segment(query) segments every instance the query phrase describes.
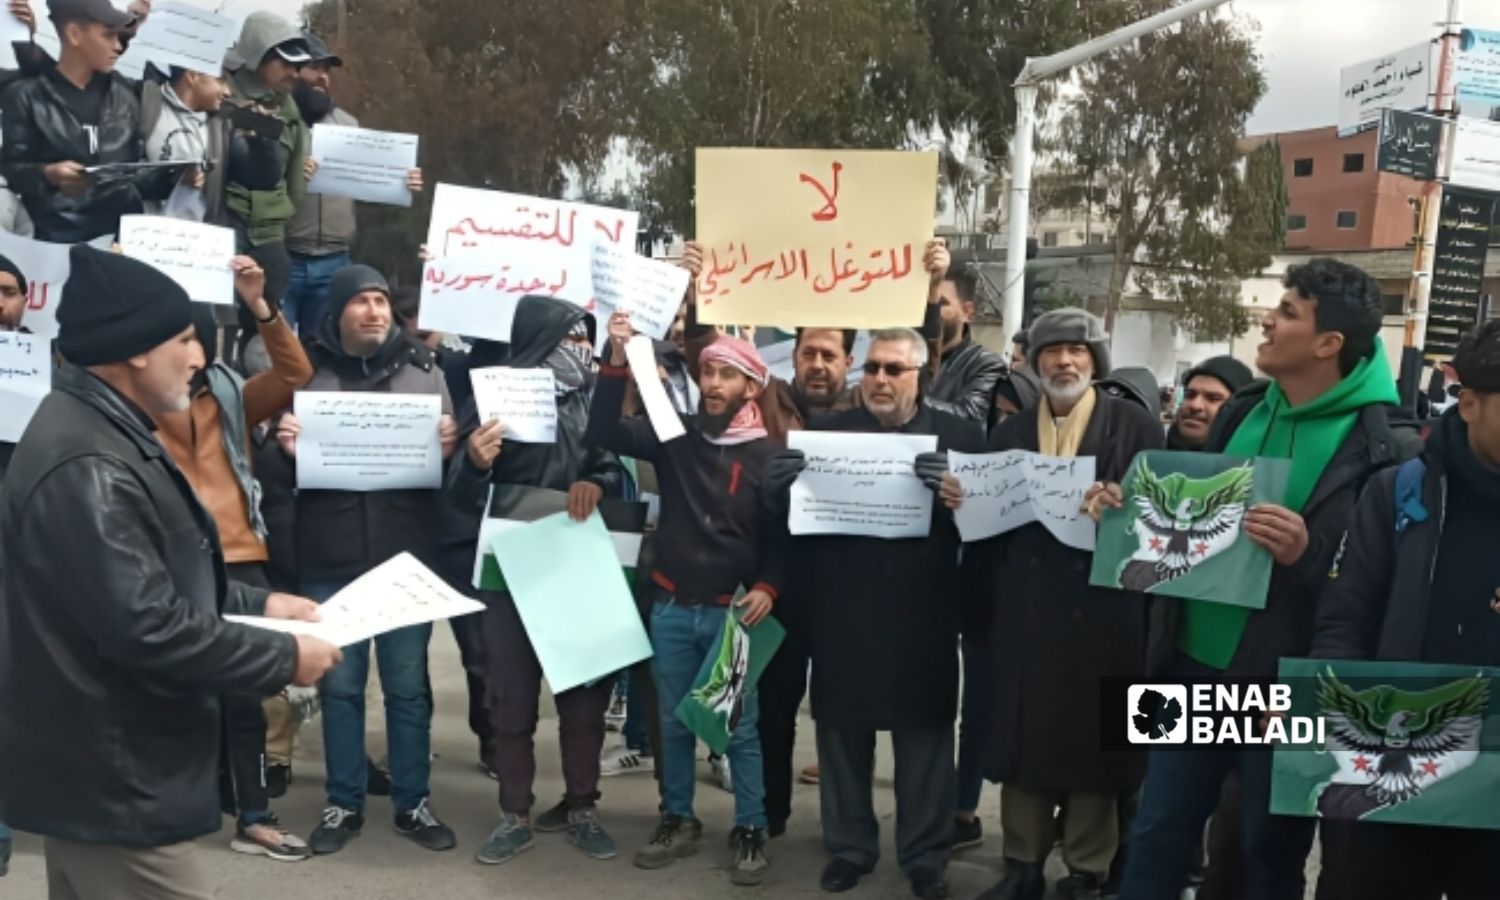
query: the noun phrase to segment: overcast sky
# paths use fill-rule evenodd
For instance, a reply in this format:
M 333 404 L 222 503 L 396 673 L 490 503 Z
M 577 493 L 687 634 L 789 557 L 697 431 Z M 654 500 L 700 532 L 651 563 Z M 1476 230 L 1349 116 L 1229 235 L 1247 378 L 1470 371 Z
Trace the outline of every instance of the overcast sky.
M 1335 124 L 1340 68 L 1371 57 L 1382 55 L 1436 36 L 1447 7 L 1447 0 L 1233 0 L 1231 8 L 1236 14 L 1257 20 L 1260 25 L 1260 42 L 1268 77 L 1268 93 L 1250 123 L 1250 133 L 1293 130 Z M 1463 22 L 1473 27 L 1500 29 L 1500 0 L 1462 0 Z M 226 0 L 224 12 L 240 17 L 256 9 L 270 9 L 295 18 L 304 0 Z

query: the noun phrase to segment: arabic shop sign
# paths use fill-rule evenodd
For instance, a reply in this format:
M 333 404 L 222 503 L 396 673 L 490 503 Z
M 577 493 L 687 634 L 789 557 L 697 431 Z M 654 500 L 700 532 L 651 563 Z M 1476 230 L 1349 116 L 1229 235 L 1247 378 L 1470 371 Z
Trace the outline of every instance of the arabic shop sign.
M 1449 187 L 1442 196 L 1428 324 L 1424 352 L 1430 360 L 1444 359 L 1456 352 L 1459 339 L 1478 322 L 1482 284 L 1488 247 L 1489 230 L 1494 219 L 1496 198 Z
M 1344 136 L 1378 126 L 1384 109 L 1413 110 L 1428 108 L 1432 86 L 1432 44 L 1424 42 L 1385 56 L 1359 63 L 1341 70 L 1340 87 L 1341 92 L 1338 123 L 1339 135 Z
M 696 154 L 697 234 L 706 256 L 698 287 L 700 320 L 709 324 L 870 328 L 921 325 L 929 283 L 921 259 L 933 231 L 937 154 L 892 151 L 805 150 L 700 148 Z
M 1439 154 L 1443 125 L 1442 120 L 1422 114 L 1388 109 L 1383 111 L 1378 147 L 1377 168 L 1381 171 L 1427 181 L 1437 179 Z
M 1455 66 L 1457 82 L 1457 110 L 1462 117 L 1493 121 L 1500 113 L 1500 32 L 1474 29 L 1462 29 L 1459 43 L 1460 49 Z

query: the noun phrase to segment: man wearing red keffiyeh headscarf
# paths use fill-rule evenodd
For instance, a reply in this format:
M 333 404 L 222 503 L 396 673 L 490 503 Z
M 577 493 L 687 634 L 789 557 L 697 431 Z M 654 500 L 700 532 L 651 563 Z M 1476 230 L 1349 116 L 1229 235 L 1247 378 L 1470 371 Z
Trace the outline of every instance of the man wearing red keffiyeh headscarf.
M 763 389 L 769 378 L 769 371 L 755 347 L 744 339 L 724 335 L 703 351 L 699 358 L 700 378 L 703 384 L 697 425 L 709 442 L 721 446 L 737 445 L 768 436 L 759 405 L 749 401 Z M 721 375 L 724 366 L 737 370 L 758 387 L 753 392 L 747 389 L 738 400 L 728 399 L 729 384 Z M 723 406 L 720 412 L 714 413 L 709 403 Z

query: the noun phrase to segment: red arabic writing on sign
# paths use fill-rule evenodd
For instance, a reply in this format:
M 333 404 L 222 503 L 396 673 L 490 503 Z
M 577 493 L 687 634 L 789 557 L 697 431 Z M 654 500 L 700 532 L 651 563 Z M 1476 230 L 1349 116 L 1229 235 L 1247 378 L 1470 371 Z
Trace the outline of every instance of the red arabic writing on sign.
M 831 191 L 811 175 L 801 172 L 798 180 L 802 183 L 811 184 L 821 195 L 824 202 L 823 206 L 812 212 L 811 217 L 814 221 L 832 221 L 838 217 L 837 199 L 840 187 L 840 174 L 843 168 L 841 162 L 836 161 L 832 162 L 832 187 Z
M 494 273 L 474 274 L 459 273 L 450 277 L 437 263 L 429 263 L 424 273 L 424 280 L 428 283 L 430 292 L 435 295 L 447 291 L 470 291 L 520 295 L 544 293 L 550 296 L 558 295 L 568 283 L 568 274 L 565 269 L 554 283 L 537 277 L 527 280 L 520 278 L 512 282 L 509 275 L 511 267 L 507 265 L 496 266 Z
M 856 251 L 852 242 L 845 242 L 842 247 L 830 247 L 826 254 L 802 248 L 791 248 L 766 257 L 753 256 L 745 244 L 730 243 L 722 250 L 711 247 L 700 283 L 700 299 L 706 303 L 716 298 L 728 296 L 734 287 L 748 285 L 756 281 L 767 282 L 800 281 L 818 294 L 830 294 L 840 290 L 848 294 L 859 294 L 881 280 L 900 282 L 912 275 L 914 251 L 911 243 L 868 251 Z
M 478 248 L 484 239 L 508 239 L 550 242 L 562 247 L 571 247 L 575 244 L 578 213 L 577 209 L 563 210 L 559 205 L 542 211 L 528 206 L 517 206 L 514 212 L 514 220 L 502 225 L 482 224 L 471 217 L 464 218 L 446 230 L 443 255 L 450 255 L 454 248 Z M 616 245 L 623 240 L 625 221 L 622 217 L 610 221 L 593 220 L 595 230 Z

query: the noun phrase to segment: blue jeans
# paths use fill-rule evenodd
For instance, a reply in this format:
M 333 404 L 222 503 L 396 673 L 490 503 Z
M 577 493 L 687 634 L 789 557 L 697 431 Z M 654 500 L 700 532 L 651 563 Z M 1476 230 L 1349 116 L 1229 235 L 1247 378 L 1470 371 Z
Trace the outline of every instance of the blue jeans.
M 649 628 L 654 654 L 652 667 L 658 693 L 662 739 L 658 754 L 661 764 L 661 787 L 665 814 L 693 818 L 697 738 L 676 716 L 675 709 L 691 689 L 707 657 L 718 650 L 727 607 L 719 605 L 688 607 L 669 600 L 655 603 Z M 758 698 L 753 690 L 745 695 L 742 713 L 727 751 L 732 773 L 736 826 L 766 828 L 762 756 L 757 726 Z
M 329 282 L 333 274 L 341 268 L 350 264 L 350 255 L 346 252 L 324 256 L 310 256 L 290 252 L 291 265 L 289 286 L 282 303 L 283 317 L 303 336 L 311 335 L 320 324 L 327 310 Z
M 620 673 L 620 687 L 626 700 L 626 717 L 621 729 L 621 733 L 628 749 L 638 752 L 650 752 L 648 728 L 645 715 L 644 689 L 639 678 L 631 678 L 629 670 Z
M 977 643 L 965 640 L 962 645 L 963 687 L 958 753 L 956 809 L 960 812 L 973 812 L 978 809 L 984 784 L 983 769 L 992 714 L 990 707 L 992 688 L 982 652 Z
M 385 700 L 388 749 L 392 783 L 392 801 L 398 814 L 408 812 L 429 795 L 432 704 L 427 682 L 427 656 L 432 627 L 428 623 L 381 634 L 374 639 L 381 685 Z M 343 648 L 343 661 L 324 676 L 319 686 L 321 701 L 329 805 L 362 812 L 368 776 L 365 743 L 365 701 L 370 661 L 370 641 Z M 346 585 L 340 582 L 315 582 L 303 584 L 303 593 L 321 604 Z

